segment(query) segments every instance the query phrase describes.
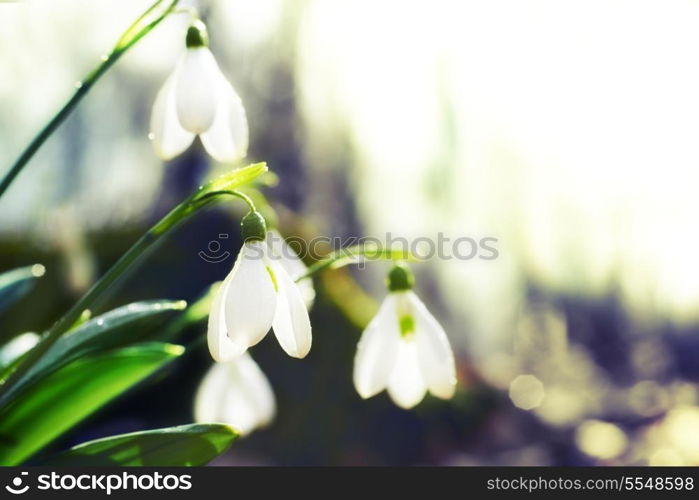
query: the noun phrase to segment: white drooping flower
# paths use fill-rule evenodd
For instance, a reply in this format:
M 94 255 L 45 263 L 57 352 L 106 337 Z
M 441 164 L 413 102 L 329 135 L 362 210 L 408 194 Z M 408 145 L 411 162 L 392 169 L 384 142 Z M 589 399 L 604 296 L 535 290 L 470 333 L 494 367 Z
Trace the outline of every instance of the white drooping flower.
M 378 312 L 361 336 L 355 357 L 353 378 L 356 390 L 362 398 L 370 398 L 386 388 L 394 403 L 409 410 L 421 401 L 427 391 L 442 399 L 450 399 L 455 392 L 456 376 L 454 357 L 445 331 L 412 290 L 412 276 L 404 266 L 396 266 L 389 275 L 389 294 L 382 303 Z
M 232 270 L 221 285 L 214 298 L 208 324 L 208 344 L 211 355 L 216 361 L 225 362 L 239 355 L 262 340 L 271 328 L 281 346 L 288 355 L 297 358 L 305 358 L 311 347 L 312 335 L 309 317 L 300 289 L 278 260 L 270 257 L 270 249 L 266 239 L 265 219 L 257 212 L 250 212 L 242 221 L 244 243 Z
M 246 434 L 271 422 L 277 412 L 274 394 L 267 378 L 249 354 L 245 353 L 225 363 L 215 363 L 206 374 L 197 391 L 194 408 L 195 421 L 199 423 L 224 423 L 231 426 L 242 435 Z
M 292 279 L 296 281 L 300 277 L 305 275 L 308 269 L 296 252 L 291 247 L 275 229 L 269 230 L 267 239 L 273 258 L 278 259 L 279 264 L 285 269 Z M 315 293 L 312 278 L 306 277 L 296 282 L 307 308 L 310 309 L 315 299 Z
M 168 160 L 180 154 L 191 145 L 197 134 L 205 148 L 212 157 L 221 162 L 235 162 L 247 154 L 249 130 L 245 111 L 240 98 L 229 81 L 225 78 L 208 46 L 208 38 L 204 24 L 198 21 L 188 29 L 186 41 L 187 48 L 158 94 L 154 104 L 151 119 L 151 138 L 156 152 L 162 159 Z

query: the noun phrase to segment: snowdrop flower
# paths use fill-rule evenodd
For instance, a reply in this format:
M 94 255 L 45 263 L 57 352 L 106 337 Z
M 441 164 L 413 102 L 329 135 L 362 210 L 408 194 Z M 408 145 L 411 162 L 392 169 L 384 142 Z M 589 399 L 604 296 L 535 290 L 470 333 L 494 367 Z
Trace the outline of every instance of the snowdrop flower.
M 198 388 L 194 404 L 195 421 L 199 423 L 224 423 L 231 426 L 243 436 L 271 422 L 277 412 L 274 394 L 267 378 L 249 354 L 246 353 L 226 363 L 215 363 L 207 373 Z
M 253 211 L 243 218 L 241 226 L 244 243 L 232 270 L 215 295 L 209 319 L 207 338 L 210 352 L 215 361 L 225 362 L 243 353 L 250 347 L 261 341 L 271 328 L 284 351 L 292 357 L 303 358 L 309 353 L 312 340 L 310 320 L 300 289 L 278 260 L 270 258 L 270 249 L 266 239 L 266 224 L 259 212 Z
M 152 112 L 150 136 L 157 154 L 164 160 L 168 160 L 180 154 L 191 145 L 196 135 L 199 135 L 205 148 L 212 157 L 221 162 L 233 162 L 246 155 L 248 144 L 248 125 L 245 110 L 239 97 L 229 81 L 225 78 L 208 46 L 208 37 L 205 25 L 199 20 L 189 27 L 186 38 L 187 49 L 180 59 L 174 71 L 158 93 Z
M 450 399 L 455 392 L 456 378 L 454 357 L 444 330 L 412 290 L 414 279 L 408 268 L 397 264 L 389 274 L 388 285 L 390 292 L 380 307 L 379 311 L 362 334 L 355 357 L 353 378 L 356 389 L 362 398 L 369 398 L 386 389 L 395 403 L 406 409 L 412 408 L 422 400 L 427 390 L 439 398 Z
M 283 267 L 294 281 L 305 275 L 308 269 L 298 255 L 284 239 L 275 229 L 268 230 L 267 240 L 273 258 L 278 259 L 279 264 Z M 310 309 L 315 299 L 315 292 L 312 278 L 308 277 L 296 282 L 307 308 Z

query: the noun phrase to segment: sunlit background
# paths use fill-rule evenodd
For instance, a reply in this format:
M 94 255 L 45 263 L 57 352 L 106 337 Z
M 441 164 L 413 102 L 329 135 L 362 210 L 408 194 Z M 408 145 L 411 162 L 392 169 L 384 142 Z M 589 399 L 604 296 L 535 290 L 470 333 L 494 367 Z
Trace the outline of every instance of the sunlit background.
M 282 215 L 282 229 L 292 235 L 437 237 L 497 238 L 496 260 L 431 259 L 415 266 L 418 292 L 444 325 L 458 356 L 461 388 L 451 403 L 428 399 L 412 413 L 395 408 L 385 395 L 363 402 L 351 387 L 351 361 L 362 325 L 375 303 L 342 295 L 345 272 L 323 280 L 312 316 L 315 347 L 305 363 L 283 358 L 271 339 L 252 351 L 278 393 L 279 413 L 274 423 L 237 444 L 217 463 L 322 464 L 482 464 L 535 465 L 630 464 L 699 465 L 699 231 L 694 228 L 699 206 L 699 63 L 699 3 L 693 0 L 477 1 L 203 0 L 198 2 L 209 27 L 214 54 L 245 102 L 251 127 L 251 160 L 266 160 L 280 181 L 267 193 Z M 147 138 L 150 110 L 157 91 L 181 54 L 186 15 L 168 19 L 121 60 L 37 156 L 0 203 L 0 270 L 41 261 L 48 273 L 26 305 L 3 318 L 2 341 L 16 331 L 41 331 L 156 219 L 223 166 L 211 164 L 199 146 L 165 166 L 157 159 Z M 33 0 L 0 4 L 0 174 L 150 1 L 146 0 Z M 233 259 L 217 264 L 204 263 L 196 254 L 221 233 L 236 233 L 229 211 L 221 210 L 197 219 L 166 244 L 112 299 L 113 305 L 146 298 L 192 299 L 229 271 Z M 103 435 L 189 421 L 194 391 L 209 362 L 202 348 L 160 380 L 118 401 L 69 437 L 69 443 Z M 383 298 L 384 263 L 350 274 L 375 301 Z M 234 237 L 225 242 L 235 254 L 238 244 Z

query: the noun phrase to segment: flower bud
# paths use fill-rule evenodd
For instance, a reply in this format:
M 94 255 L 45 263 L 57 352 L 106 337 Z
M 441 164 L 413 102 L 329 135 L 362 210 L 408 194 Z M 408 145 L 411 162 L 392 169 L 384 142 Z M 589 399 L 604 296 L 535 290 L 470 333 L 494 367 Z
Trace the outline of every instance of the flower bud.
M 265 219 L 258 211 L 251 211 L 245 216 L 244 216 L 241 222 L 241 234 L 244 242 L 253 241 L 265 241 L 267 231 Z
M 201 21 L 197 20 L 188 28 L 186 36 L 186 47 L 189 49 L 209 46 L 209 41 L 208 32 L 205 24 Z
M 387 285 L 390 292 L 412 290 L 414 283 L 414 275 L 406 265 L 402 263 L 397 263 L 390 271 L 387 278 Z

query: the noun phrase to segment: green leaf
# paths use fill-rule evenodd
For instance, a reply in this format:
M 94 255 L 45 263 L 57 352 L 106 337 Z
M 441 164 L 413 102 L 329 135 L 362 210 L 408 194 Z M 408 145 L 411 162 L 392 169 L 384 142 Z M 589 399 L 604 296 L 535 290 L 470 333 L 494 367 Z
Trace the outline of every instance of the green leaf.
M 253 181 L 268 170 L 265 162 L 261 162 L 237 169 L 232 170 L 210 181 L 201 187 L 192 195 L 176 207 L 149 230 L 151 239 L 155 239 L 177 225 L 197 211 L 227 194 L 229 195 L 238 188 Z
M 74 361 L 41 379 L 24 391 L 10 404 L 0 410 L 0 465 L 15 465 L 19 464 L 96 410 L 184 352 L 181 346 L 159 343 L 148 343 L 90 355 Z
M 71 361 L 87 354 L 128 345 L 148 339 L 155 329 L 161 325 L 168 319 L 186 309 L 186 301 L 151 300 L 132 303 L 112 310 L 88 321 L 67 333 L 54 344 L 30 371 L 44 372 L 51 371 Z
M 241 168 L 230 171 L 210 181 L 199 189 L 194 198 L 196 200 L 201 199 L 213 193 L 225 191 L 231 191 L 251 182 L 268 170 L 267 166 L 265 162 L 260 162 Z
M 222 424 L 191 424 L 174 427 L 132 433 L 107 437 L 78 445 L 50 459 L 47 465 L 62 466 L 197 466 L 206 464 L 226 450 L 239 435 L 231 428 Z
M 83 323 L 60 338 L 47 351 L 8 391 L 7 398 L 13 397 L 34 381 L 84 355 L 118 347 L 145 340 L 152 331 L 175 313 L 183 310 L 187 306 L 185 301 L 160 301 L 137 302 L 116 309 Z
M 29 292 L 33 287 L 35 280 L 44 275 L 45 267 L 39 264 L 20 268 L 0 274 L 0 313 L 7 309 Z

